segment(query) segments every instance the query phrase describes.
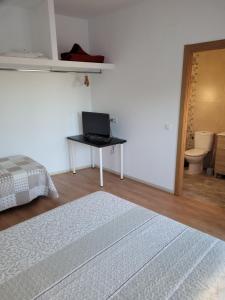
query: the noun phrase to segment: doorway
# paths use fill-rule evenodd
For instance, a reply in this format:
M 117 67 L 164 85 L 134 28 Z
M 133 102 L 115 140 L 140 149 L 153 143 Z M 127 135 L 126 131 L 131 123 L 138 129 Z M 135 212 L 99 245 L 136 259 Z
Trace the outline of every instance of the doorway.
M 204 197 L 204 193 L 208 195 L 209 194 L 205 187 L 213 186 L 215 190 L 219 191 L 223 186 L 225 194 L 225 181 L 222 182 L 217 180 L 217 178 L 212 176 L 215 171 L 215 174 L 220 176 L 221 170 L 217 173 L 216 165 L 218 167 L 218 163 L 216 164 L 215 151 L 217 144 L 222 143 L 221 149 L 222 147 L 225 151 L 225 144 L 223 148 L 223 139 L 217 136 L 219 130 L 212 128 L 211 131 L 206 127 L 197 127 L 193 125 L 193 116 L 190 115 L 193 114 L 193 104 L 192 106 L 194 85 L 196 84 L 196 77 L 198 74 L 198 61 L 206 58 L 206 53 L 210 53 L 221 50 L 225 50 L 225 40 L 218 40 L 220 41 L 215 41 L 190 45 L 186 45 L 184 49 L 183 76 L 182 83 L 181 102 L 180 117 L 179 136 L 178 145 L 177 166 L 176 175 L 175 194 L 178 195 L 187 194 L 183 196 L 193 197 L 197 198 L 201 196 Z M 208 133 L 215 131 L 213 138 L 214 143 L 209 151 L 210 155 L 206 154 L 202 156 L 207 156 L 208 164 L 206 167 L 208 170 L 208 174 L 212 177 L 204 177 L 206 170 L 200 173 L 197 169 L 203 166 L 203 159 L 202 162 L 202 166 L 192 164 L 192 160 L 187 155 L 187 149 L 191 149 L 190 153 L 191 157 L 195 155 L 194 159 L 203 154 L 204 153 L 198 153 L 193 151 L 195 142 L 201 139 L 201 134 L 198 137 L 198 133 Z M 190 163 L 190 173 L 196 172 L 196 176 L 191 176 L 187 172 Z M 221 155 L 223 156 L 223 152 L 219 152 L 218 158 L 225 160 Z M 192 188 L 188 196 L 188 187 Z M 187 164 L 187 169 L 185 173 L 185 164 Z M 224 170 L 225 168 L 225 161 L 224 163 Z M 199 131 L 195 129 L 199 128 Z M 197 136 L 195 141 L 196 134 Z

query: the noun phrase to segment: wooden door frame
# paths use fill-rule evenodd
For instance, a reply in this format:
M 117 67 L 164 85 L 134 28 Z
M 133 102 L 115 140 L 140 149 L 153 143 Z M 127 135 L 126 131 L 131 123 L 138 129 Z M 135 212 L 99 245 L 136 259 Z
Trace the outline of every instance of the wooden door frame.
M 183 186 L 184 166 L 184 158 L 186 142 L 187 133 L 188 111 L 188 106 L 190 97 L 191 89 L 191 83 L 192 69 L 193 57 L 194 53 L 199 52 L 214 50 L 225 49 L 225 40 L 217 40 L 213 41 L 188 45 L 184 46 L 183 72 L 182 79 L 181 97 L 180 106 L 179 132 L 178 138 L 177 157 L 176 171 L 175 188 L 175 195 L 181 195 Z

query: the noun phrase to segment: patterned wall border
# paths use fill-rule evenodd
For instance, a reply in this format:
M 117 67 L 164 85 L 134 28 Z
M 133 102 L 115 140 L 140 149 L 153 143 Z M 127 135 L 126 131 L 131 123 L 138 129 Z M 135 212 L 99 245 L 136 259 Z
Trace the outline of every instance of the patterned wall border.
M 186 149 L 189 149 L 194 148 L 194 116 L 196 100 L 196 90 L 198 81 L 199 67 L 199 53 L 195 53 L 193 56 L 192 70 L 191 85 L 191 93 L 189 101 L 188 110 L 188 119 L 187 134 Z

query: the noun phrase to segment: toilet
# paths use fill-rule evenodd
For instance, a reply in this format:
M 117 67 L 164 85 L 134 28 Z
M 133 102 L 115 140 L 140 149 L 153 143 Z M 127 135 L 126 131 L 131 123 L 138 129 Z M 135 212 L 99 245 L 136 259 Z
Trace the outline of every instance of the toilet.
M 185 151 L 185 158 L 189 163 L 189 167 L 187 171 L 184 173 L 191 175 L 199 174 L 202 173 L 203 169 L 203 161 L 207 154 L 212 150 L 214 133 L 206 131 L 197 131 L 199 132 L 195 132 L 194 141 L 194 149 L 192 149 Z

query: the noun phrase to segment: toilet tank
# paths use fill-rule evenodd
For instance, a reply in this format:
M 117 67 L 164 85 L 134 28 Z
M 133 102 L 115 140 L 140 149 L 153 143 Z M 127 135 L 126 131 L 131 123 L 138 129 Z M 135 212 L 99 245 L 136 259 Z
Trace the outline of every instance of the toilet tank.
M 195 137 L 194 144 L 195 148 L 200 149 L 206 150 L 208 152 L 212 149 L 214 134 L 214 133 L 206 131 L 197 131 L 199 132 L 195 132 Z

